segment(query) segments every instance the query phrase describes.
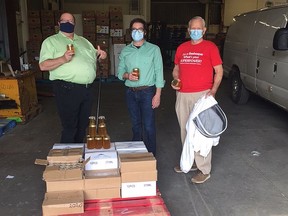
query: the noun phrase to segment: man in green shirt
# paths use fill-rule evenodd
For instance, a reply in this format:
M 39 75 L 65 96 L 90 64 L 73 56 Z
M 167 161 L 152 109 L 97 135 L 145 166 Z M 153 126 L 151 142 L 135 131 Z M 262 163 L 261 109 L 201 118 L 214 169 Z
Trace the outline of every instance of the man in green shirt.
M 161 90 L 164 86 L 163 73 L 163 66 L 161 52 L 159 47 L 146 41 L 144 37 L 147 31 L 147 26 L 145 21 L 139 18 L 135 18 L 130 23 L 131 34 L 133 41 L 123 49 L 119 57 L 118 76 L 119 80 L 125 80 L 125 86 L 127 87 L 126 94 L 126 98 L 128 109 L 132 123 L 133 141 L 144 141 L 148 151 L 156 155 L 156 143 L 155 108 L 159 107 L 160 103 Z M 135 73 L 139 71 L 139 76 Z
M 74 33 L 75 19 L 73 15 L 69 13 L 63 13 L 58 23 L 60 28 L 59 33 L 49 37 L 43 41 L 41 48 L 39 64 L 41 70 L 50 72 L 49 78 L 52 82 L 56 100 L 56 102 L 62 126 L 61 143 L 82 143 L 86 134 L 86 129 L 89 122 L 89 117 L 92 107 L 92 91 L 91 86 L 96 77 L 96 67 L 97 55 L 100 59 L 104 59 L 108 56 L 105 51 L 101 50 L 99 45 L 97 51 L 94 47 L 88 40 Z

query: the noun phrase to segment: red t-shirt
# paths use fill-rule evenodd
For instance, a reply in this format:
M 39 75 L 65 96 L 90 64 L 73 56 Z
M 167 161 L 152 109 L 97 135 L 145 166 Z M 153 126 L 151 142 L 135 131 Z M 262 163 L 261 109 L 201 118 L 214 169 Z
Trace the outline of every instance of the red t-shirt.
M 191 41 L 184 42 L 178 47 L 175 56 L 174 63 L 179 66 L 179 78 L 182 82 L 182 86 L 179 92 L 198 92 L 213 88 L 212 87 L 213 85 L 214 66 L 221 65 L 222 61 L 220 56 L 218 47 L 211 41 L 204 40 L 200 43 L 195 45 L 191 45 Z

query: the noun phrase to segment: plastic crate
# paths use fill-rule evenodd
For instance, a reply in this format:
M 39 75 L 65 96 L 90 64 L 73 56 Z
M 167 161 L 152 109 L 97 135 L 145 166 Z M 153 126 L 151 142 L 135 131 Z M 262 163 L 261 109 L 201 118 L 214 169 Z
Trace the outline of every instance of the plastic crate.
M 6 133 L 4 132 L 6 132 L 11 129 L 15 127 L 17 124 L 15 120 L 5 119 L 0 119 L 0 137 Z

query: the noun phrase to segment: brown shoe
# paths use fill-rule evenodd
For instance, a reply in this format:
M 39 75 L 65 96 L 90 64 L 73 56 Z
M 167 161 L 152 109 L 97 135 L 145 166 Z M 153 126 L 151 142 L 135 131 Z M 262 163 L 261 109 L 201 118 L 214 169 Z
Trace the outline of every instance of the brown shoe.
M 203 174 L 203 173 L 199 171 L 197 174 L 198 175 L 196 175 L 191 179 L 192 183 L 199 183 L 197 184 L 203 183 L 209 179 L 210 178 L 210 174 Z
M 181 166 L 175 166 L 174 169 L 175 172 L 178 173 L 183 173 L 183 172 L 180 167 Z M 198 169 L 195 163 L 194 163 L 191 168 L 190 171 L 197 171 Z

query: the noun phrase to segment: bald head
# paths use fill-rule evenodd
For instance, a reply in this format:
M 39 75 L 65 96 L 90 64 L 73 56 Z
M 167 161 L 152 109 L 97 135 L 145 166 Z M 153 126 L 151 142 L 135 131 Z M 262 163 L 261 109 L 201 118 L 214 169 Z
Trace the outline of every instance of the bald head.
M 70 13 L 64 13 L 60 16 L 59 23 L 64 22 L 62 23 L 66 22 L 69 22 L 73 24 L 75 24 L 75 17 Z

